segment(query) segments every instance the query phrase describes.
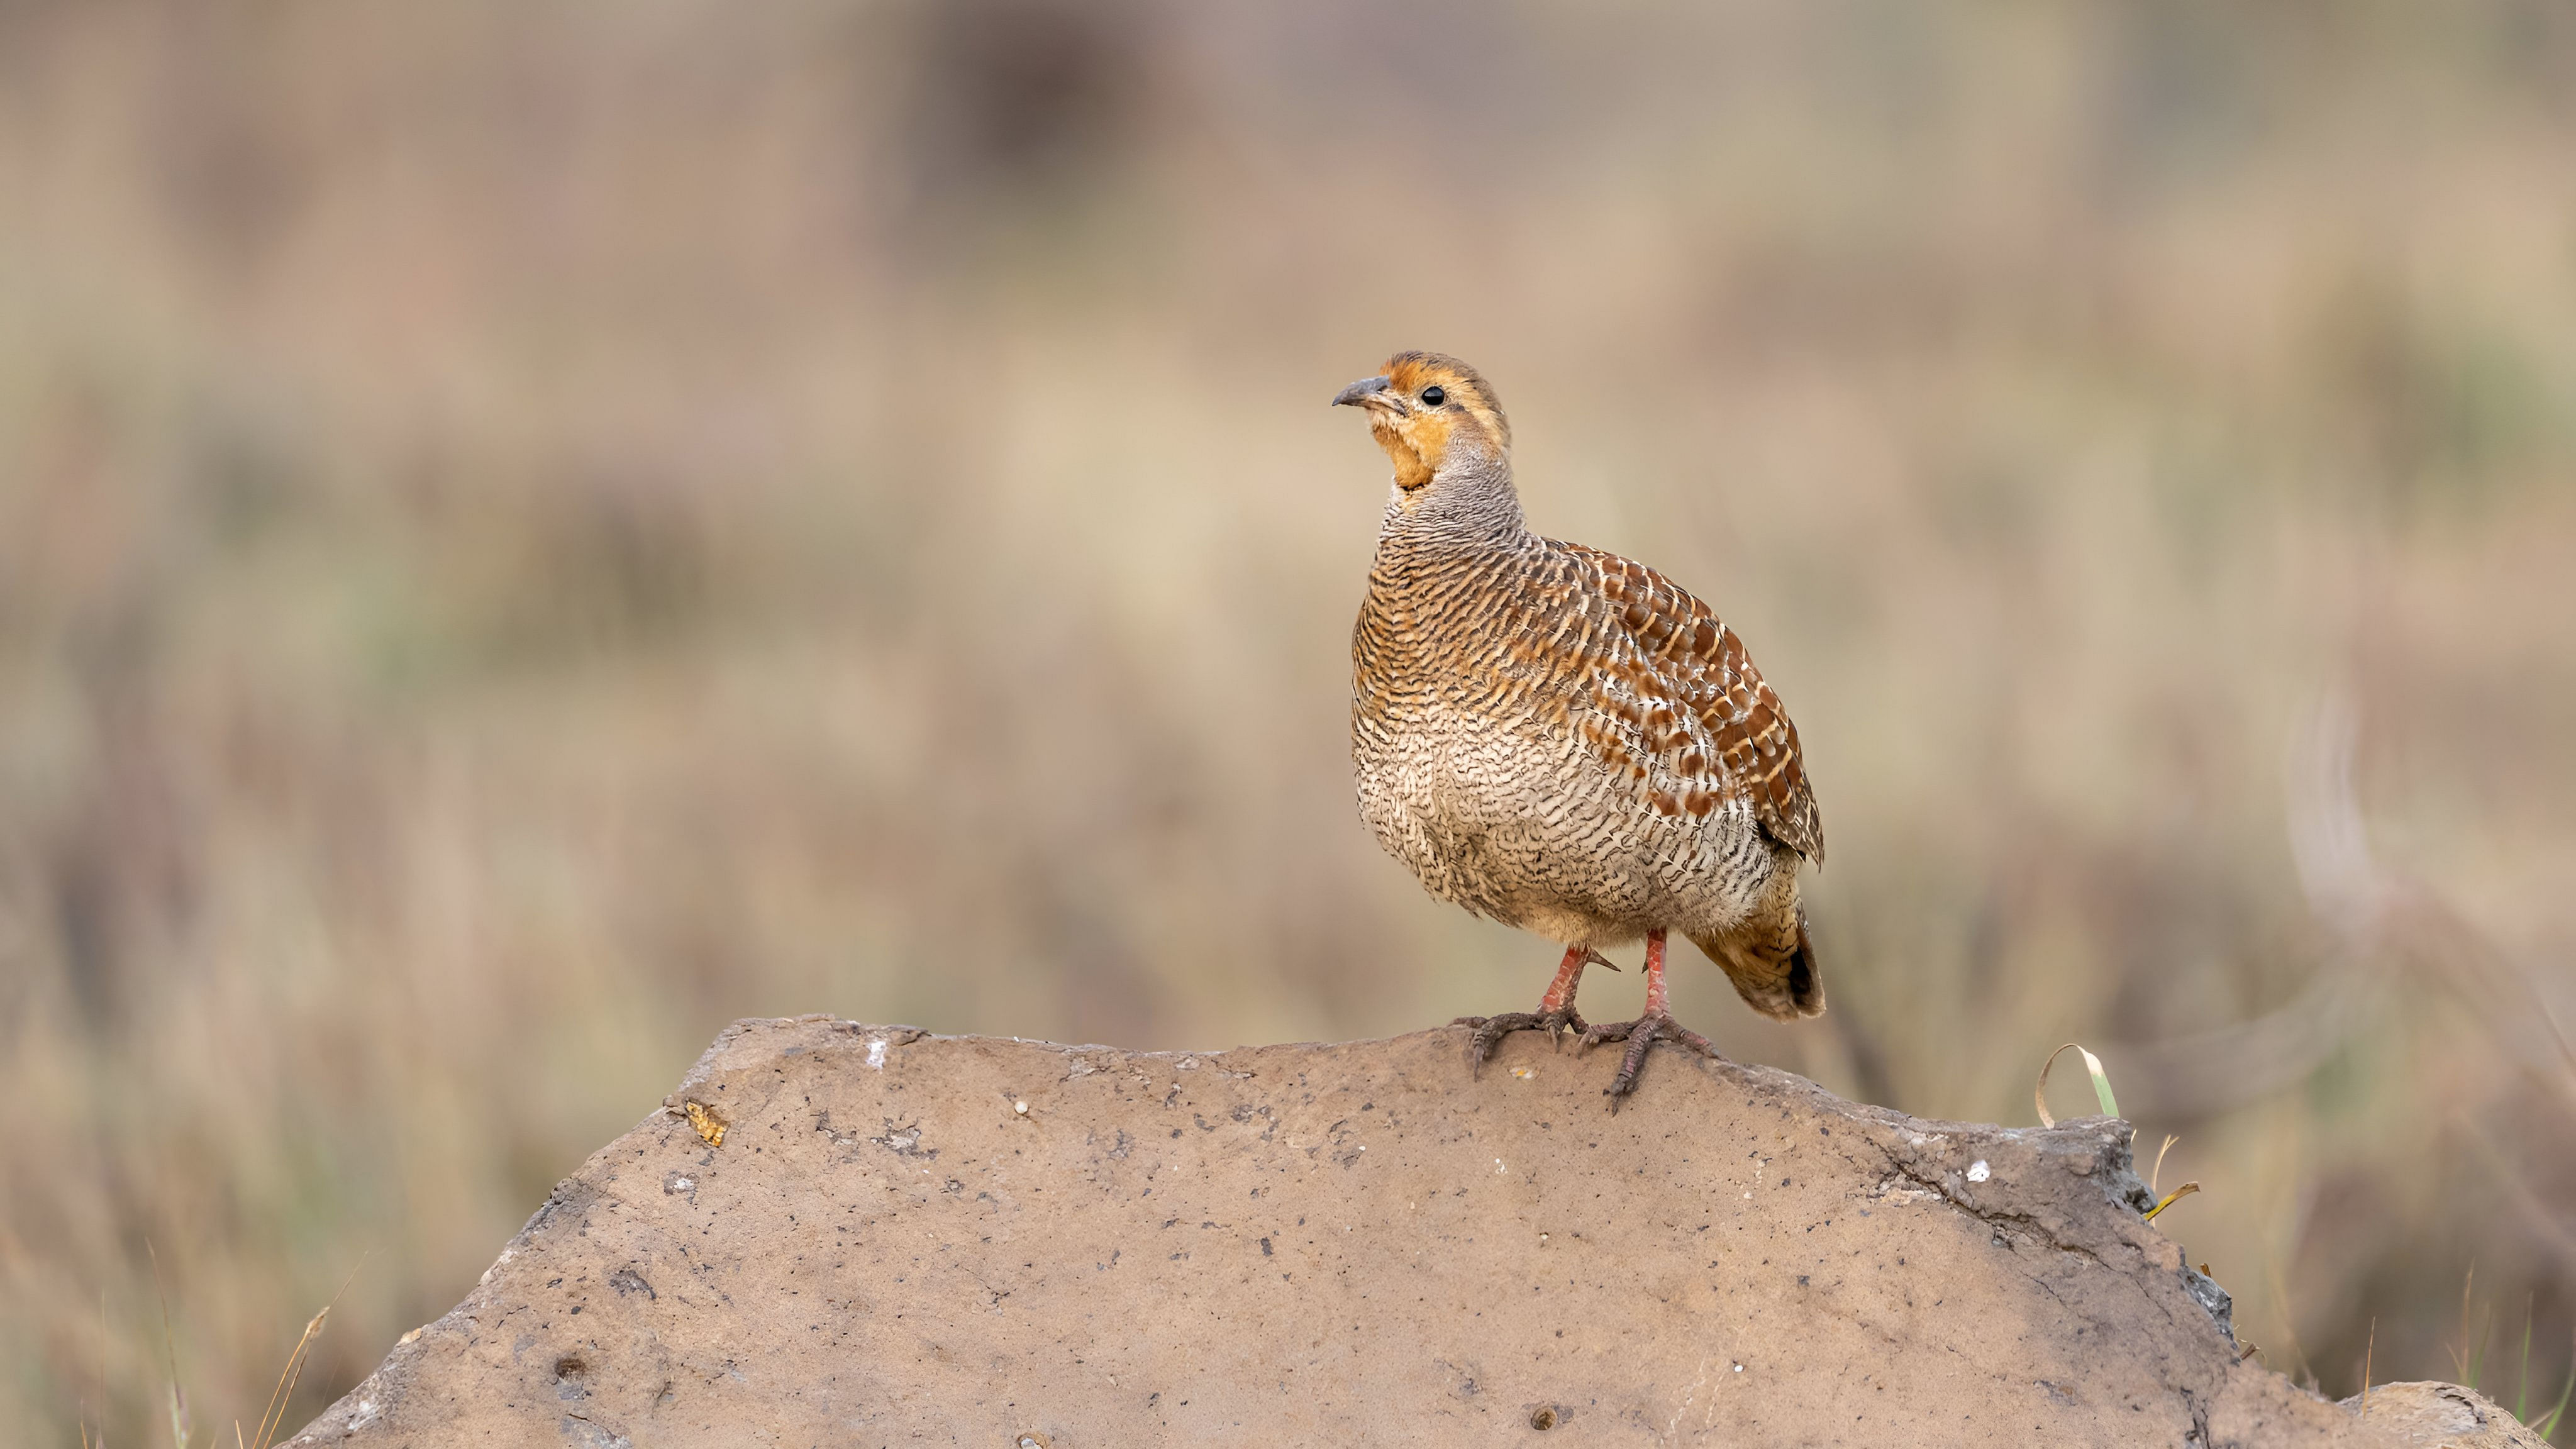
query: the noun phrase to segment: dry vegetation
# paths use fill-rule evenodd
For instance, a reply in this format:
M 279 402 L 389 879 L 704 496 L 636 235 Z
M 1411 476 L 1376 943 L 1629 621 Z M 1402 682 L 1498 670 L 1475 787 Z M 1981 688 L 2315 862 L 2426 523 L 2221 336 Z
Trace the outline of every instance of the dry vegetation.
M 1371 842 L 1348 803 L 1346 634 L 1382 498 L 1384 462 L 1328 395 L 1396 345 L 1458 351 L 1498 381 L 1538 525 L 1669 568 L 1741 628 L 1802 723 L 1833 846 L 1816 898 L 1835 1011 L 1802 1029 L 1757 1023 L 1695 957 L 1676 980 L 1682 1014 L 1732 1048 L 1914 1112 L 2024 1122 L 2037 1061 L 2068 1036 L 2096 1047 L 2148 1143 L 2181 1134 L 2162 1176 L 2204 1185 L 2158 1220 L 2237 1294 L 2245 1335 L 2328 1390 L 2447 1371 L 2480 1321 L 2508 1348 L 2532 1318 L 2534 1400 L 2552 1399 L 2576 1311 L 2576 1074 L 2551 1028 L 2576 1006 L 2576 23 L 2557 5 L 1670 5 L 1615 9 L 1124 3 L 346 5 L 23 0 L 0 7 L 0 1092 L 14 1130 L 0 1182 L 0 1421 L 135 1444 L 164 1413 L 153 1243 L 200 1429 L 255 1417 L 300 1326 L 371 1250 L 304 1373 L 296 1422 L 459 1295 L 555 1178 L 643 1114 L 726 1019 L 803 1011 L 1148 1047 L 1390 1032 L 1534 997 L 1553 951 L 1433 904 Z

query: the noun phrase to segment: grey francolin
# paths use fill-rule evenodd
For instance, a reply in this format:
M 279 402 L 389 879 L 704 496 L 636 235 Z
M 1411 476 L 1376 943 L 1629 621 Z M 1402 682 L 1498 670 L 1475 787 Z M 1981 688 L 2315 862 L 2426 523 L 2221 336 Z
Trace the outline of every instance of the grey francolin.
M 1471 1062 L 1480 1063 L 1514 1030 L 1577 1031 L 1582 1042 L 1626 1041 L 1611 1104 L 1632 1090 L 1651 1043 L 1661 1038 L 1714 1058 L 1714 1047 L 1670 1018 L 1663 975 L 1666 932 L 1679 931 L 1721 966 L 1753 1009 L 1784 1020 L 1817 1015 L 1826 1003 L 1798 892 L 1799 866 L 1822 858 L 1822 830 L 1793 724 L 1735 636 L 1704 604 L 1647 567 L 1592 548 L 1538 536 L 1527 529 L 1512 478 L 1509 428 L 1491 387 L 1468 365 L 1436 353 L 1404 352 L 1333 400 L 1366 410 L 1374 437 L 1395 463 L 1394 484 L 1354 636 L 1353 754 L 1361 812 L 1383 845 L 1441 899 L 1565 944 L 1561 966 L 1536 1010 L 1472 1019 Z M 1577 982 L 1599 947 L 1646 940 L 1646 1013 L 1634 1022 L 1586 1026 L 1574 1009 Z

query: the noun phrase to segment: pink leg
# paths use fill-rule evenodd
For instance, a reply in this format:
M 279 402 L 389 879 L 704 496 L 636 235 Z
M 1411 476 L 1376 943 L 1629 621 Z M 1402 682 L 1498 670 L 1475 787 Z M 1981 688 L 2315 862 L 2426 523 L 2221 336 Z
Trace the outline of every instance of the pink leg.
M 1472 1066 L 1481 1067 L 1507 1033 L 1520 1030 L 1546 1030 L 1554 1042 L 1560 1032 L 1570 1030 L 1580 1035 L 1589 1029 L 1575 1009 L 1575 994 L 1585 966 L 1595 961 L 1610 964 L 1587 946 L 1568 946 L 1555 977 L 1535 1012 L 1510 1012 L 1491 1017 L 1460 1017 L 1452 1024 L 1473 1027 L 1468 1049 Z
M 1624 1040 L 1628 1044 L 1620 1070 L 1607 1090 L 1615 1113 L 1619 1100 L 1633 1090 L 1651 1044 L 1660 1036 L 1703 1056 L 1722 1059 L 1708 1039 L 1679 1025 L 1670 1018 L 1664 970 L 1666 931 L 1658 928 L 1647 933 L 1646 998 L 1644 1014 L 1634 1022 L 1597 1025 L 1586 1031 L 1582 1039 L 1585 1046 L 1604 1041 Z
M 1580 977 L 1592 954 L 1587 947 L 1569 946 L 1551 986 L 1543 997 L 1538 1012 L 1543 1015 L 1562 1010 L 1572 1004 Z

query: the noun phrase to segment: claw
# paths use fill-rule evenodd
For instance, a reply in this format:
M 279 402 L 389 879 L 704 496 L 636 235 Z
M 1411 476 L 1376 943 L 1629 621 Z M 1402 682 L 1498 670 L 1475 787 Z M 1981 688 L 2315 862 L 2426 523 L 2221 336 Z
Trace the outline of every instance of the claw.
M 1463 1017 L 1455 1019 L 1451 1025 L 1473 1027 L 1467 1047 L 1472 1076 L 1480 1078 L 1482 1065 L 1496 1050 L 1504 1036 L 1519 1030 L 1542 1030 L 1548 1033 L 1553 1047 L 1562 1034 L 1569 1030 L 1581 1032 L 1590 1030 L 1572 1007 L 1568 1006 L 1554 1011 L 1505 1013 L 1492 1017 Z
M 1557 975 L 1535 1012 L 1511 1012 L 1492 1017 L 1460 1017 L 1451 1024 L 1472 1027 L 1467 1049 L 1472 1075 L 1481 1076 L 1481 1064 L 1490 1057 L 1502 1038 L 1515 1030 L 1540 1029 L 1548 1034 L 1552 1051 L 1561 1050 L 1562 1035 L 1569 1029 L 1579 1034 L 1591 1030 L 1575 1010 L 1574 997 L 1583 967 L 1590 963 L 1610 964 L 1596 951 L 1584 946 L 1569 946 L 1559 965 Z
M 1481 1079 L 1481 1066 L 1493 1048 L 1485 1030 L 1491 1019 L 1479 1016 L 1462 1016 L 1453 1020 L 1451 1025 L 1473 1028 L 1467 1046 L 1467 1056 L 1471 1071 L 1471 1079 Z
M 1621 1099 L 1634 1091 L 1638 1076 L 1654 1041 L 1661 1038 L 1701 1056 L 1715 1060 L 1725 1060 L 1706 1037 L 1681 1026 L 1667 1014 L 1654 1013 L 1629 1022 L 1601 1024 L 1590 1028 L 1583 1035 L 1584 1048 L 1606 1041 L 1624 1041 L 1628 1044 L 1619 1070 L 1604 1094 L 1611 1097 L 1610 1109 L 1615 1116 Z

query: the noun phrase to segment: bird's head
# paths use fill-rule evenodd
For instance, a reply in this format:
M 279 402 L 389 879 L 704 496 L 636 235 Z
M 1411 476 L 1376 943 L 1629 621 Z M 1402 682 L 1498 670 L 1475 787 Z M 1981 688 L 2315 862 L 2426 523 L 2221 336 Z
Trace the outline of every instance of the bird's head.
M 1391 357 L 1379 374 L 1354 383 L 1335 396 L 1333 404 L 1358 406 L 1367 412 L 1373 436 L 1394 462 L 1396 485 L 1408 496 L 1430 484 L 1441 473 L 1480 463 L 1500 464 L 1509 458 L 1509 426 L 1491 388 L 1475 370 L 1454 357 L 1410 350 Z

